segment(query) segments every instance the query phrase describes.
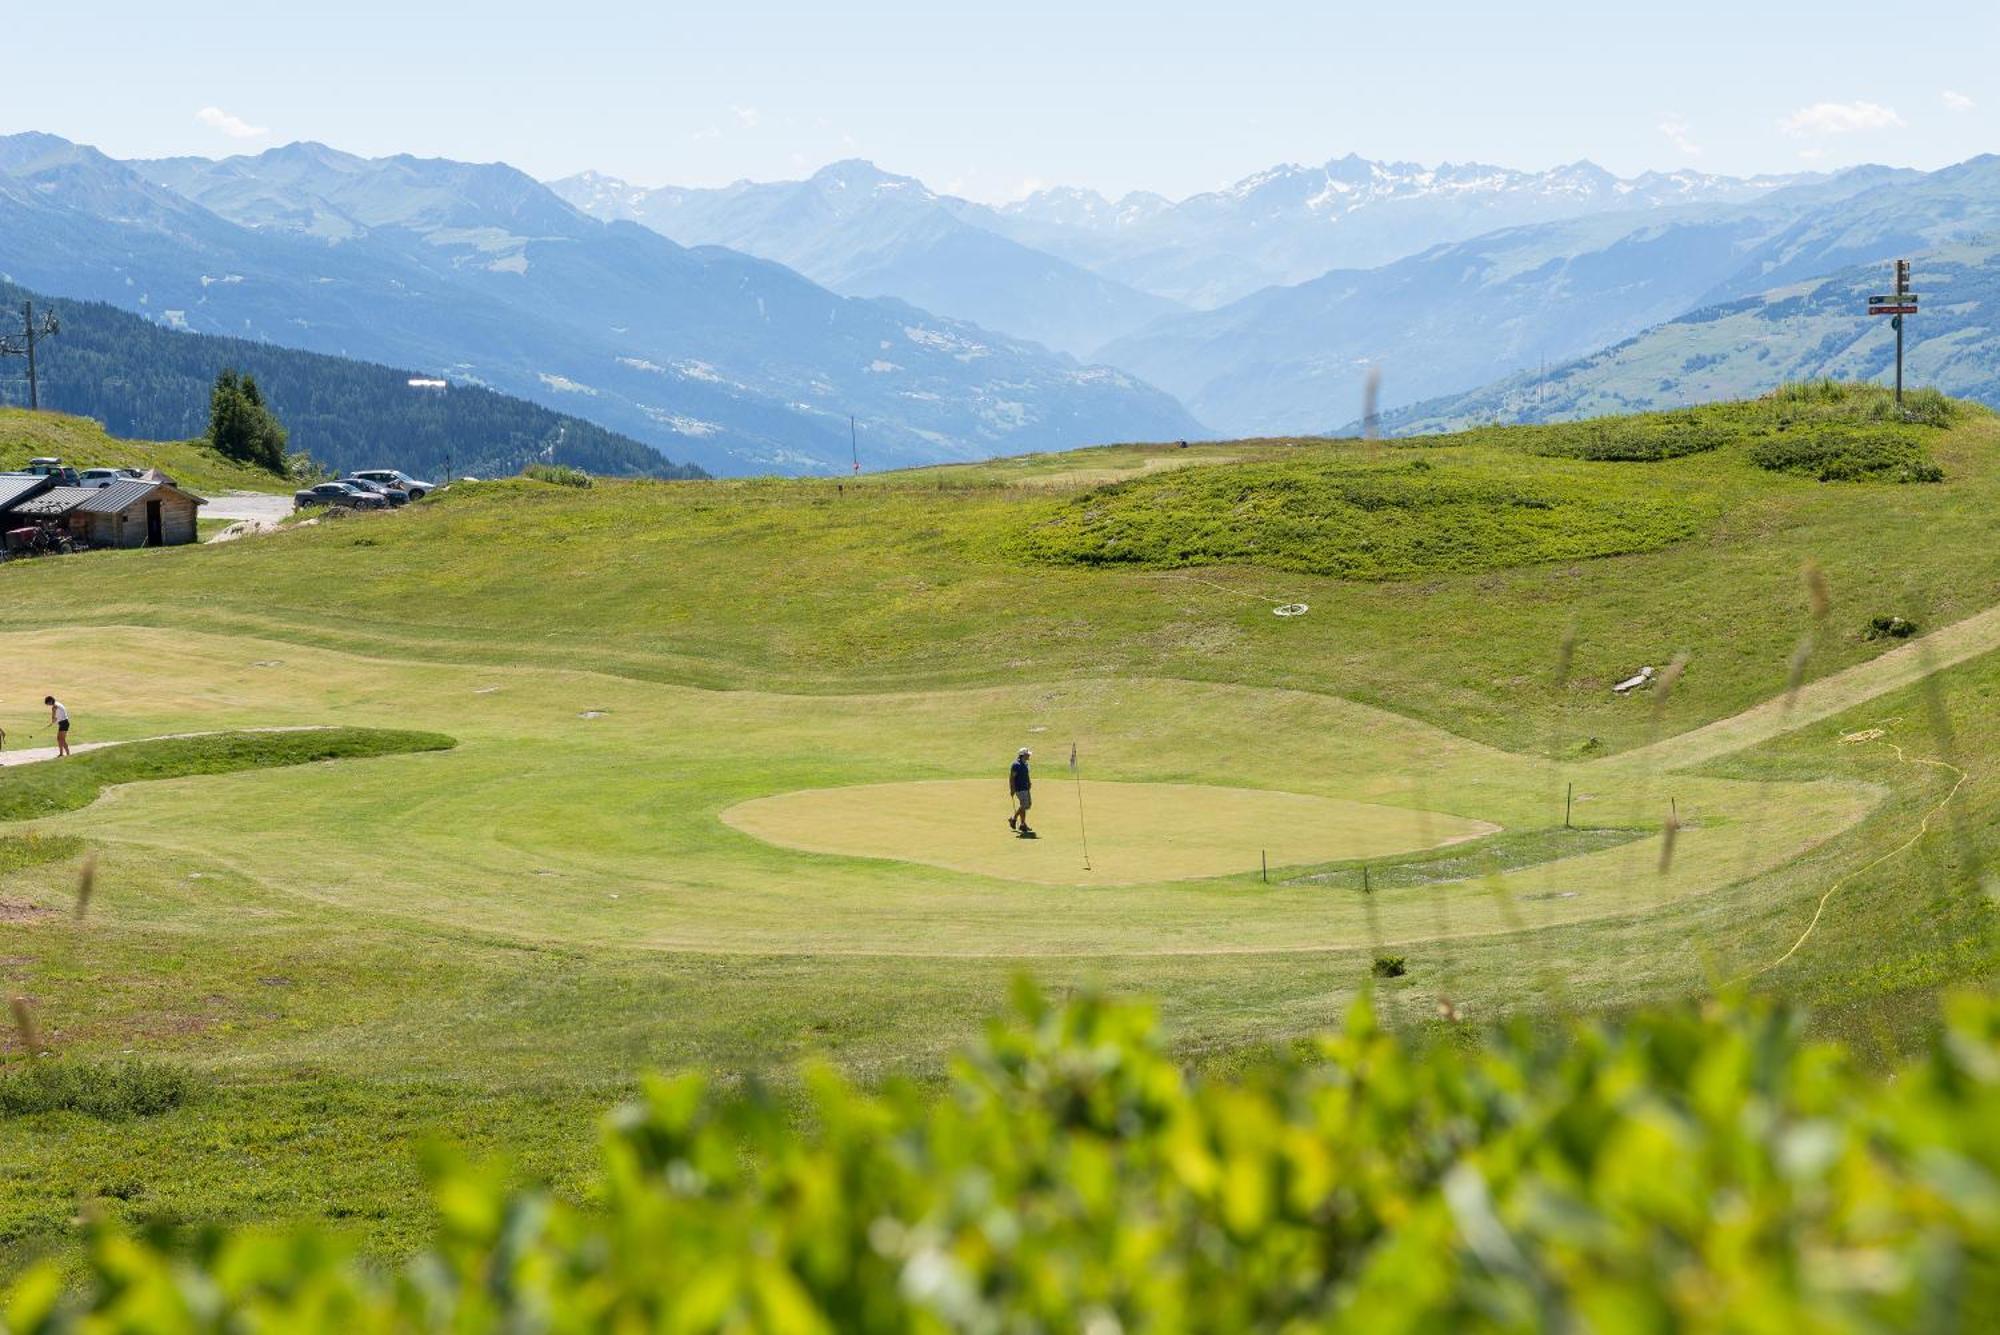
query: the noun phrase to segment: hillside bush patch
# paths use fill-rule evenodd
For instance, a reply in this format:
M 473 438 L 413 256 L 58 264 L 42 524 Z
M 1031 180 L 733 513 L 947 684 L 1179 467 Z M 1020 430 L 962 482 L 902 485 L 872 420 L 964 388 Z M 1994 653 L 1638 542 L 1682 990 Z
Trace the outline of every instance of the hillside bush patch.
M 1944 471 L 1932 460 L 1915 434 L 1908 428 L 1834 425 L 1784 430 L 1759 438 L 1750 447 L 1751 462 L 1768 471 L 1808 477 L 1823 482 L 1860 482 L 1926 483 L 1942 481 Z
M 531 480 L 557 485 L 578 488 L 589 488 L 594 484 L 590 474 L 581 469 L 566 465 L 532 464 L 523 469 L 522 476 Z
M 1961 418 L 1962 406 L 1934 388 L 1907 389 L 1899 406 L 1891 389 L 1878 384 L 1822 378 L 1780 385 L 1766 400 L 1775 410 L 1781 427 L 1802 423 L 1901 423 L 1933 427 L 1947 427 Z
M 1179 470 L 1096 488 L 1072 499 L 1014 541 L 1019 556 L 1047 564 L 1168 568 L 1221 564 L 1251 564 L 1359 580 L 1399 579 L 1432 573 L 1472 571 L 1654 550 L 1695 536 L 1706 519 L 1702 508 L 1679 494 L 1503 459 L 1369 461 L 1334 451 L 1229 468 Z
M 1907 619 L 1896 615 L 1879 615 L 1872 617 L 1863 637 L 1870 640 L 1886 638 L 1908 638 L 1916 632 L 1917 626 Z
M 1708 452 L 1729 443 L 1737 434 L 1721 425 L 1688 413 L 1588 420 L 1537 428 L 1528 434 L 1527 450 L 1535 455 L 1612 462 L 1654 462 Z
M 183 1067 L 155 1061 L 134 1059 L 107 1062 L 65 1057 L 36 1057 L 0 1067 L 0 1119 L 46 1113 L 71 1112 L 106 1120 L 159 1115 L 182 1105 L 192 1093 L 196 1082 Z

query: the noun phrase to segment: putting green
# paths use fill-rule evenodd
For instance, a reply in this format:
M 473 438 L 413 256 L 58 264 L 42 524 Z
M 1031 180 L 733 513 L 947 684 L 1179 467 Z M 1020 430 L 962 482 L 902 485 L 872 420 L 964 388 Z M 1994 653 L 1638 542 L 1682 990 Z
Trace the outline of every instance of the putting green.
M 722 813 L 726 824 L 769 843 L 803 851 L 892 859 L 994 877 L 1052 885 L 1119 885 L 1205 878 L 1257 871 L 1265 855 L 1274 867 L 1389 856 L 1477 838 L 1500 829 L 1492 823 L 1422 810 L 1264 789 L 1169 783 L 1084 782 L 1080 814 L 1076 784 L 1065 781 L 1042 784 L 1031 818 L 1040 838 L 1017 839 L 1003 821 L 1010 810 L 1003 782 L 985 778 L 867 785 L 798 791 L 744 802 Z M 1084 867 L 1083 833 L 1088 825 L 1090 869 Z

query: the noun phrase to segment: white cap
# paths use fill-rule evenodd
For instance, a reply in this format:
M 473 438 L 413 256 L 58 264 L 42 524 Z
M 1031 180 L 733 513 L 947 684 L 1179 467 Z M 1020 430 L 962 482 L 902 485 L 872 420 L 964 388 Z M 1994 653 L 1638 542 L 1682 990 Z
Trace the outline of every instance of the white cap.
M 1020 757 L 1026 757 L 1031 756 L 1032 753 L 1030 749 L 1024 746 L 1016 753 Z

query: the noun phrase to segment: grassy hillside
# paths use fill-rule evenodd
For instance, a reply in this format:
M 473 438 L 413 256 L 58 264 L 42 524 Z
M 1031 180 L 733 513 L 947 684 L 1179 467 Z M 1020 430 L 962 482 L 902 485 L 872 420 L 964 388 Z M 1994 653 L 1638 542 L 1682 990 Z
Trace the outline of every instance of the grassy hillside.
M 78 1198 L 129 1217 L 321 1219 L 392 1255 L 424 1230 L 413 1147 L 433 1132 L 580 1192 L 598 1113 L 649 1066 L 788 1078 L 801 1057 L 822 1054 L 869 1083 L 894 1072 L 932 1078 L 1023 972 L 1054 991 L 1095 985 L 1156 995 L 1177 1054 L 1219 1066 L 1336 1021 L 1381 956 L 1403 961 L 1383 1000 L 1392 1024 L 1627 1006 L 1736 981 L 1817 1004 L 1819 1025 L 1879 1062 L 1920 1043 L 1941 988 L 1992 975 L 1994 911 L 1982 883 L 2000 858 L 2000 546 L 2000 419 L 1940 404 L 1931 425 L 1884 422 L 1877 392 L 1835 388 L 1623 424 L 1477 433 L 1405 444 L 1284 440 L 1108 449 L 836 481 L 468 485 L 406 510 L 205 549 L 103 554 L 0 571 L 0 719 L 12 735 L 40 722 L 22 703 L 57 689 L 86 741 L 306 723 L 441 732 L 456 749 L 143 783 L 5 832 L 40 842 L 0 861 L 0 985 L 31 998 L 54 1044 L 83 1059 L 136 1053 L 189 1073 L 189 1100 L 131 1129 L 71 1111 L 14 1118 L 0 1137 L 0 1268 L 74 1245 Z M 1037 843 L 1008 834 L 1001 773 L 1018 745 L 1037 749 Z M 1798 459 L 1873 460 L 1901 461 L 1822 483 Z M 71 918 L 85 846 L 98 852 L 90 917 Z M 1629 696 L 1609 688 L 1645 664 L 1665 679 Z M 1886 615 L 1915 622 L 1915 638 L 1870 637 Z
M 294 485 L 287 479 L 222 456 L 202 441 L 161 442 L 115 439 L 97 421 L 46 411 L 35 413 L 22 409 L 0 407 L 0 471 L 20 468 L 33 457 L 56 457 L 73 466 L 158 468 L 199 494 L 231 490 L 290 492 Z

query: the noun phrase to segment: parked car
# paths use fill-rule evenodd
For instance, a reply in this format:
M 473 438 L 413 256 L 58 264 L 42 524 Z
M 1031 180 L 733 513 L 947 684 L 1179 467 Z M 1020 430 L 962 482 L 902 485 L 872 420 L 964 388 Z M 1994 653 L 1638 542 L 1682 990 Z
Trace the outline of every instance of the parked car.
M 337 480 L 343 484 L 382 497 L 391 508 L 408 504 L 411 498 L 408 493 L 398 488 L 385 485 L 357 475 L 351 475 Z
M 369 469 L 356 471 L 352 476 L 387 486 L 401 489 L 413 500 L 420 499 L 428 492 L 437 489 L 436 484 L 415 479 L 397 469 Z
M 38 457 L 30 460 L 21 473 L 27 475 L 53 477 L 60 486 L 80 486 L 80 476 L 76 469 L 65 465 L 58 459 L 50 457 Z
M 303 509 L 312 506 L 336 506 L 357 509 L 385 509 L 388 503 L 381 495 L 341 482 L 325 482 L 296 492 L 294 496 L 295 507 Z
M 78 485 L 86 487 L 107 487 L 118 481 L 142 479 L 144 475 L 141 470 L 122 467 L 114 468 L 99 467 L 80 470 Z

